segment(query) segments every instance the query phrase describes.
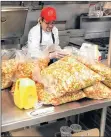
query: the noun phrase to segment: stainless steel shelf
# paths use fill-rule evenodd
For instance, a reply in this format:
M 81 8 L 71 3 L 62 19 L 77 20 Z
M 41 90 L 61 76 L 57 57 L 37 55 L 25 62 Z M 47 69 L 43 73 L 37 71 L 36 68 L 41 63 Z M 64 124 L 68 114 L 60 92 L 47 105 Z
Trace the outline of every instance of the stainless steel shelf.
M 1 128 L 2 126 L 2 132 L 10 131 L 13 130 L 28 126 L 39 124 L 41 123 L 50 121 L 65 117 L 74 115 L 86 112 L 93 110 L 99 109 L 102 108 L 109 106 L 111 106 L 111 100 L 106 99 L 104 100 L 91 100 L 87 99 L 75 102 L 73 102 L 58 106 L 56 106 L 54 112 L 45 116 L 39 117 L 31 117 L 26 113 L 32 110 L 21 110 L 19 109 L 15 106 L 13 101 L 8 91 L 7 90 L 3 90 L 2 93 L 2 123 Z M 43 108 L 50 107 L 48 106 L 43 106 Z

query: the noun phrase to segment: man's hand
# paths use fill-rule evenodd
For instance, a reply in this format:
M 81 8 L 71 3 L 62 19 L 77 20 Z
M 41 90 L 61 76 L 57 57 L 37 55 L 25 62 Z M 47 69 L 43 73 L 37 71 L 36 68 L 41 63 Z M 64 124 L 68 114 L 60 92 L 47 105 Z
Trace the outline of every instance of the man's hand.
M 65 56 L 70 55 L 65 52 L 61 51 L 56 51 L 51 53 L 49 55 L 50 60 L 51 59 L 55 58 L 59 59 L 64 57 Z
M 51 53 L 50 52 L 49 57 L 50 59 L 57 58 L 58 59 L 64 57 L 62 55 L 58 55 L 60 54 L 56 51 Z

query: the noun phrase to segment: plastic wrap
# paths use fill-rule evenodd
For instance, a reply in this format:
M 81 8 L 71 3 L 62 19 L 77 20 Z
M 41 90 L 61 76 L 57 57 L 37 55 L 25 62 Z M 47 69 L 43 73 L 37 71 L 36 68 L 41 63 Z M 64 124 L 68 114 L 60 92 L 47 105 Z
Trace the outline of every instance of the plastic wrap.
M 53 95 L 55 94 L 47 92 L 44 88 L 43 84 L 37 83 L 36 82 L 36 87 L 39 101 L 41 101 L 45 104 L 51 104 L 51 100 L 56 97 Z
M 86 97 L 94 99 L 103 99 L 107 98 L 111 99 L 111 89 L 104 85 L 104 84 L 100 82 L 95 84 L 94 85 L 84 89 L 83 90 L 86 95 Z
M 73 93 L 68 93 L 64 95 L 59 98 L 56 98 L 52 100 L 51 104 L 56 106 L 57 105 L 63 104 L 66 103 L 73 101 L 75 101 L 85 98 L 86 96 L 83 91 L 80 91 L 76 94 L 72 92 Z
M 40 56 L 37 58 L 33 59 L 27 54 L 28 55 L 24 54 L 24 52 L 22 51 L 17 51 L 16 55 L 16 59 L 18 63 L 16 72 L 15 77 L 16 79 L 21 78 L 29 78 L 34 79 L 32 78 L 39 74 L 41 70 L 48 66 L 49 60 L 49 58 L 44 55 L 45 56 L 41 56 L 43 55 L 40 51 Z
M 83 57 L 79 56 L 75 56 L 75 58 L 79 61 L 84 64 L 91 69 L 102 76 L 104 76 L 106 79 L 111 80 L 111 68 L 110 68 L 103 64 L 99 62 L 93 60 L 89 60 Z
M 3 49 L 1 50 L 2 56 L 2 60 L 6 60 L 13 59 L 16 57 L 16 49 Z
M 111 88 L 111 80 L 106 80 L 102 82 L 108 87 Z
M 71 55 L 72 54 L 72 50 L 71 49 L 66 47 L 67 48 L 61 49 L 60 46 L 52 45 L 50 46 L 49 46 L 44 50 L 48 52 L 51 59 L 55 58 L 59 58 L 58 59 L 65 57 L 63 56 Z
M 36 86 L 38 98 L 39 101 L 46 105 L 52 104 L 53 105 L 58 105 L 73 101 L 75 101 L 83 98 L 86 97 L 86 96 L 82 90 L 77 91 L 73 93 L 74 92 L 70 93 L 67 93 L 64 95 L 58 98 L 57 99 L 53 93 L 50 93 L 44 90 L 44 86 L 42 84 L 38 83 L 36 83 Z M 13 95 L 15 88 L 15 83 L 14 83 L 11 89 L 11 91 L 12 95 Z
M 47 91 L 55 93 L 55 96 L 58 97 L 62 96 L 63 95 L 68 92 L 73 92 L 92 85 L 93 84 L 99 81 L 105 80 L 104 79 L 104 78 L 91 70 L 81 63 L 80 63 L 72 56 L 67 56 L 52 64 L 43 70 L 42 69 L 41 73 L 43 80 L 44 86 Z
M 17 70 L 16 60 L 14 59 L 10 59 L 8 60 L 2 60 L 1 76 L 2 77 L 1 81 L 2 83 L 1 84 L 1 88 L 4 89 L 10 87 L 12 85 L 12 81 L 15 74 L 16 68 Z
M 53 93 L 50 93 L 45 90 L 44 91 L 44 86 L 42 84 L 38 83 L 36 84 L 38 96 L 39 97 L 39 101 L 42 101 L 43 103 L 49 105 L 47 104 L 58 105 L 63 104 L 69 102 L 78 100 L 84 98 L 85 96 L 84 92 L 81 90 L 75 92 L 67 93 L 64 95 L 58 98 L 56 97 L 55 96 Z

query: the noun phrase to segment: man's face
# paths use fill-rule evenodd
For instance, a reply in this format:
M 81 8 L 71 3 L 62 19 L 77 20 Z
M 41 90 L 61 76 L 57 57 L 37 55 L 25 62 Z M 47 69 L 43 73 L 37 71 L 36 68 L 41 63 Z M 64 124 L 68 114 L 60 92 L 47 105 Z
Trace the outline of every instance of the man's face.
M 44 19 L 42 22 L 42 28 L 44 31 L 51 32 L 54 26 L 54 21 L 50 22 L 46 22 Z

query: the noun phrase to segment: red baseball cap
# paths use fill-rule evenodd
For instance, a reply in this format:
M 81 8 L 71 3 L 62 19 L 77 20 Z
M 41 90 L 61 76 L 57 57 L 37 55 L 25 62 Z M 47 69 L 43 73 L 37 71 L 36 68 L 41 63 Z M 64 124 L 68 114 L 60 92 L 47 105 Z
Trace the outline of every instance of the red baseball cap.
M 51 7 L 44 7 L 41 12 L 41 15 L 40 16 L 44 18 L 47 22 L 55 21 L 56 19 L 56 12 L 55 8 Z

